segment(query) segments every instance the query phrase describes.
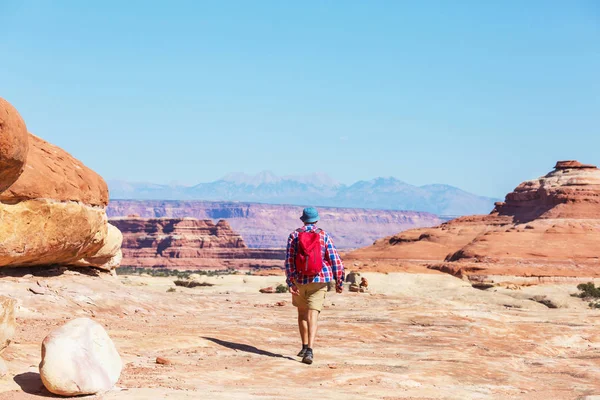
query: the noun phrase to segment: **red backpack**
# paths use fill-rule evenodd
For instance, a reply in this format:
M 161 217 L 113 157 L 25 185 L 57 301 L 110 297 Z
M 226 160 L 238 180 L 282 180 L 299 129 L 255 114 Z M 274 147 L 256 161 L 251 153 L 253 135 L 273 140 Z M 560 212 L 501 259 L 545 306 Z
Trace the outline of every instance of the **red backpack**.
M 317 229 L 314 231 L 306 231 L 299 229 L 297 250 L 295 258 L 295 265 L 297 270 L 301 275 L 308 276 L 313 276 L 319 274 L 323 267 L 323 261 L 320 240 L 320 236 L 321 229 Z

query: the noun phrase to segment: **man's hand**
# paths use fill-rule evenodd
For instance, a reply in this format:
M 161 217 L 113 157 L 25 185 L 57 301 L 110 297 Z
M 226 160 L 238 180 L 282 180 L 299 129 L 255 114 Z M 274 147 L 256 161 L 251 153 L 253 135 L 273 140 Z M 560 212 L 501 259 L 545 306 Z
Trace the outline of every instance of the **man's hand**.
M 299 295 L 299 291 L 296 285 L 291 285 L 293 286 L 290 286 L 289 290 L 292 295 Z
M 343 286 L 336 286 L 336 293 L 341 294 L 343 291 Z

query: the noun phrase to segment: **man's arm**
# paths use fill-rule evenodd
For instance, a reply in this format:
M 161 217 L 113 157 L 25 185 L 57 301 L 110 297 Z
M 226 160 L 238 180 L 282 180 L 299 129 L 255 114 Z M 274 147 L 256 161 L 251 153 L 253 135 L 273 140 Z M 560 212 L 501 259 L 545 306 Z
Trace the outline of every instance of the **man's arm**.
M 286 272 L 286 282 L 289 287 L 295 286 L 293 280 L 296 274 L 295 259 L 295 251 L 296 251 L 294 243 L 294 235 L 290 234 L 287 245 L 285 266 Z
M 331 237 L 327 234 L 326 240 L 326 244 L 327 256 L 331 264 L 333 276 L 336 281 L 336 289 L 341 290 L 345 279 L 345 273 L 343 264 Z

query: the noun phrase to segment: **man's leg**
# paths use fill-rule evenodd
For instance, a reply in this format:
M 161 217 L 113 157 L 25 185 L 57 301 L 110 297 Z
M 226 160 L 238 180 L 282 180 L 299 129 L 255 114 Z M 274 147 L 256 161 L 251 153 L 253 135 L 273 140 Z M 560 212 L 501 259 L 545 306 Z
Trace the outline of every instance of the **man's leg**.
M 308 322 L 309 310 L 306 308 L 298 307 L 298 325 L 303 347 L 309 343 L 309 326 Z
M 310 309 L 307 313 L 308 325 L 308 348 L 313 349 L 314 344 L 318 328 L 318 319 L 320 312 L 317 310 Z

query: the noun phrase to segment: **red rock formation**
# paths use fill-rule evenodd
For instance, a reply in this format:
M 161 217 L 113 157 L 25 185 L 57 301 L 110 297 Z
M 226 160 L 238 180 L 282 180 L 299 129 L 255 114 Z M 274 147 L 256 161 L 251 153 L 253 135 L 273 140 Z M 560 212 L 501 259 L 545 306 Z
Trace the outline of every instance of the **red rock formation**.
M 420 261 L 439 261 L 434 267 L 457 275 L 479 280 L 495 275 L 578 277 L 595 277 L 600 275 L 600 170 L 591 165 L 585 165 L 575 161 L 561 161 L 556 164 L 555 170 L 543 177 L 522 183 L 512 192 L 507 195 L 505 202 L 497 203 L 496 208 L 487 216 L 462 217 L 433 228 L 408 231 L 398 235 L 380 240 L 370 247 L 353 252 L 346 256 L 348 260 L 357 259 Z
M 23 200 L 44 198 L 60 201 L 75 201 L 88 205 L 105 207 L 108 203 L 108 189 L 104 180 L 96 173 L 82 163 L 60 148 L 49 143 L 34 135 L 29 134 L 29 152 L 24 170 L 17 180 L 5 191 L 0 194 L 0 201 L 14 202 Z
M 11 266 L 28 266 L 62 264 L 82 264 L 111 270 L 119 262 L 120 235 L 114 230 L 109 230 L 105 208 L 108 201 L 107 185 L 101 177 L 63 150 L 27 132 L 23 121 L 14 108 L 0 98 L 0 267 Z
M 27 157 L 28 149 L 28 133 L 24 122 L 17 110 L 4 99 L 0 98 L 0 193 L 9 187 L 16 181 L 23 171 Z
M 190 218 L 159 218 L 147 219 L 135 217 L 112 218 L 111 223 L 121 230 L 124 238 L 122 247 L 123 255 L 122 265 L 142 268 L 164 267 L 184 270 L 203 269 L 215 269 L 231 267 L 245 267 L 256 266 L 283 267 L 284 251 L 249 249 L 240 235 L 232 230 L 228 223 L 222 219 L 216 224 L 209 220 L 201 220 Z
M 299 219 L 303 207 L 288 205 L 277 205 L 249 203 L 194 201 L 112 200 L 107 208 L 108 216 L 122 216 L 136 214 L 146 218 L 165 217 L 174 218 L 191 217 L 201 219 L 226 219 L 236 231 L 240 233 L 250 248 L 285 248 L 288 234 L 302 225 Z M 436 225 L 442 222 L 437 216 L 428 213 L 405 211 L 394 211 L 319 207 L 321 218 L 320 226 L 331 234 L 338 248 L 355 248 L 371 244 L 377 239 L 407 229 Z

